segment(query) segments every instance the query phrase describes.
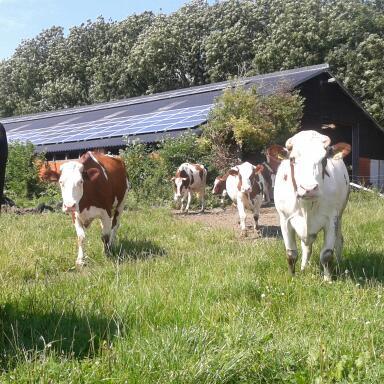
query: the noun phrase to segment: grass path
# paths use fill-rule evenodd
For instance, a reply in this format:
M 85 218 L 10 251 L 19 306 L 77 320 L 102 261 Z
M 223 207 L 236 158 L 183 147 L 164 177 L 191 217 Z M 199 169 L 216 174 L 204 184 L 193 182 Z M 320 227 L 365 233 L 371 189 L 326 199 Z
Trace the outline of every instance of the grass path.
M 91 263 L 82 271 L 71 271 L 76 255 L 75 235 L 69 217 L 59 214 L 36 216 L 1 215 L 0 224 L 1 241 L 0 254 L 0 383 L 16 382 L 57 383 L 268 383 L 380 383 L 384 382 L 384 212 L 382 200 L 353 195 L 344 217 L 345 252 L 341 275 L 331 284 L 324 283 L 321 278 L 318 258 L 320 242 L 316 242 L 313 259 L 309 270 L 293 279 L 288 276 L 282 240 L 274 238 L 240 242 L 233 232 L 183 222 L 161 209 L 145 209 L 126 213 L 119 233 L 120 247 L 112 260 L 103 256 L 99 229 L 95 222 L 88 233 L 87 252 Z

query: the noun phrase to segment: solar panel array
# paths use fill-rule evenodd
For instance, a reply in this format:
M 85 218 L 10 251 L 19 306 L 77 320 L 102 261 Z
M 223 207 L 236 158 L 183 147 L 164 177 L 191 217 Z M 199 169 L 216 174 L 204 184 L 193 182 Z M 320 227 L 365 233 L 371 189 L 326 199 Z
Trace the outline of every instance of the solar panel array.
M 203 123 L 207 120 L 212 104 L 206 104 L 193 107 L 184 108 L 169 110 L 162 110 L 146 114 L 127 116 L 122 117 L 110 115 L 95 121 L 76 123 L 73 118 L 55 125 L 44 128 L 26 129 L 21 130 L 16 129 L 8 131 L 7 135 L 9 141 L 19 141 L 24 142 L 29 141 L 36 145 L 41 145 L 92 140 L 95 139 L 126 136 L 170 131 L 191 128 L 195 127 Z

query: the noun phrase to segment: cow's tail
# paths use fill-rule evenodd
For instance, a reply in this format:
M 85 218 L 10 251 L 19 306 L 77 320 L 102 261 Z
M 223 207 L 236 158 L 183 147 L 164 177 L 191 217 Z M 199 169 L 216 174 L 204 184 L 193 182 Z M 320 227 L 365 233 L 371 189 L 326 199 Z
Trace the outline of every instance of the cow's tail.
M 3 203 L 4 199 L 4 191 L 5 177 L 6 165 L 8 157 L 8 145 L 6 133 L 4 126 L 0 123 L 0 211 L 1 209 L 1 204 Z

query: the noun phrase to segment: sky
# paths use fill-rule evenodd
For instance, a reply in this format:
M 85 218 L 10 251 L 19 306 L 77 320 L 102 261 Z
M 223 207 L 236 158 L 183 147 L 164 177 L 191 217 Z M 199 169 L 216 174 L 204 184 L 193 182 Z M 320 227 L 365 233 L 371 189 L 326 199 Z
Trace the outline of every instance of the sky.
M 186 0 L 162 0 L 158 1 L 152 0 L 0 0 L 0 60 L 9 58 L 22 40 L 32 38 L 39 34 L 42 30 L 47 29 L 53 26 L 59 26 L 63 27 L 66 34 L 72 26 L 78 25 L 89 20 L 94 20 L 99 16 L 103 16 L 106 21 L 110 19 L 119 21 L 134 13 L 140 13 L 146 10 L 150 10 L 156 13 L 162 12 L 167 13 L 175 11 L 188 1 Z

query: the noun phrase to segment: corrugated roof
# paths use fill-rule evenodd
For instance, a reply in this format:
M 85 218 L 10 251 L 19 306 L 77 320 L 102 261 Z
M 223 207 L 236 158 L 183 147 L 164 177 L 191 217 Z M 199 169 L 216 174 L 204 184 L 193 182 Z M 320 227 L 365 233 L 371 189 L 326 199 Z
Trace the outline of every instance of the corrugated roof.
M 195 128 L 207 119 L 210 106 L 214 103 L 215 98 L 221 94 L 224 89 L 234 84 L 240 84 L 246 86 L 257 86 L 259 93 L 264 95 L 273 93 L 283 86 L 293 89 L 306 81 L 323 73 L 327 73 L 329 68 L 328 64 L 323 64 L 245 78 L 234 82 L 228 81 L 166 92 L 116 101 L 54 111 L 7 118 L 2 120 L 10 140 L 19 139 L 35 142 L 37 151 L 44 151 L 49 153 L 103 147 L 124 146 L 123 137 L 125 135 L 145 141 L 159 141 L 164 134 L 174 136 L 188 128 Z

